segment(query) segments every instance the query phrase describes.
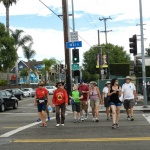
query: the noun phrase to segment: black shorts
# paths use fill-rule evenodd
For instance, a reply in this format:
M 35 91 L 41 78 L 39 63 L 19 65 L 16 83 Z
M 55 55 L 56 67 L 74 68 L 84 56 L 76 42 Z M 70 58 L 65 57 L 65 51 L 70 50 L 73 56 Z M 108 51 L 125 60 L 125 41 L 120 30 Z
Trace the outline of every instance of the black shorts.
M 72 106 L 72 111 L 75 111 L 79 113 L 80 111 L 80 103 L 73 103 Z
M 109 98 L 105 97 L 104 100 L 104 107 L 110 107 L 110 102 Z

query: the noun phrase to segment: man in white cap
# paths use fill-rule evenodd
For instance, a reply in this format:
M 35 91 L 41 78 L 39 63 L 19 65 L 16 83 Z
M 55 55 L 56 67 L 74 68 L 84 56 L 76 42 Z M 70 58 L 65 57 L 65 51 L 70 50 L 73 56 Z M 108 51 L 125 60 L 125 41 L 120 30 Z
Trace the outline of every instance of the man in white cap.
M 131 77 L 129 76 L 127 76 L 125 80 L 126 80 L 126 82 L 124 85 L 123 83 L 122 90 L 124 101 L 124 107 L 126 110 L 127 115 L 127 119 L 133 121 L 134 119 L 133 114 L 134 116 L 133 111 L 133 107 L 135 103 L 134 104 L 134 100 L 137 101 L 137 95 L 135 86 L 132 82 L 131 84 Z

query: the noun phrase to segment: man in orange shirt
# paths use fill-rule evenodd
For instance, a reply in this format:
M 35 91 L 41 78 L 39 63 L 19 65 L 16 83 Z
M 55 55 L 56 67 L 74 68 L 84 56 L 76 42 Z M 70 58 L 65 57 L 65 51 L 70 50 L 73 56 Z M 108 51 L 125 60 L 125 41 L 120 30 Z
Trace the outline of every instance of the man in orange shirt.
M 68 105 L 68 96 L 67 92 L 64 88 L 63 85 L 65 84 L 62 82 L 58 82 L 56 85 L 57 88 L 54 92 L 52 100 L 53 105 L 55 105 L 56 113 L 56 123 L 57 121 L 56 127 L 59 127 L 60 126 L 60 122 L 63 127 L 64 125 L 65 115 L 66 105 Z M 61 111 L 61 122 L 60 119 L 60 109 Z
M 47 105 L 50 105 L 49 93 L 48 92 L 46 89 L 46 88 L 43 87 L 43 82 L 39 82 L 38 87 L 36 90 L 35 98 L 34 103 L 35 107 L 37 104 L 38 110 L 38 114 L 42 122 L 42 123 L 41 127 L 45 127 L 47 126 L 46 121 L 46 109 Z

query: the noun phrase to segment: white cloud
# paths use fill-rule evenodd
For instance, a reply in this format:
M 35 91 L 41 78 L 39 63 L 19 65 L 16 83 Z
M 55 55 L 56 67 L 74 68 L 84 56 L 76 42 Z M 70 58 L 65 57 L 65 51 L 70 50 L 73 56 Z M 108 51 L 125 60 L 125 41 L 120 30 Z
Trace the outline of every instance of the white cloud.
M 92 17 L 92 14 L 98 14 L 99 17 L 104 16 L 112 16 L 112 18 L 116 18 L 111 21 L 121 21 L 125 20 L 132 23 L 135 19 L 139 18 L 139 0 L 112 0 L 114 1 L 108 0 L 74 0 L 75 11 L 88 12 Z M 37 53 L 35 59 L 40 60 L 47 58 L 55 57 L 59 60 L 64 60 L 64 50 L 63 35 L 63 31 L 58 31 L 50 29 L 36 29 L 22 28 L 26 34 L 30 34 L 34 40 L 34 44 L 33 49 L 35 49 Z M 44 16 L 48 16 L 51 15 L 51 11 L 50 11 L 43 5 L 37 0 L 19 0 L 17 4 L 12 6 L 10 9 L 10 15 L 27 15 L 32 14 Z M 112 28 L 113 32 L 108 33 L 108 42 L 112 43 L 117 45 L 124 46 L 129 54 L 129 38 L 134 34 L 140 34 L 140 28 L 135 26 L 121 27 L 120 23 L 120 27 Z M 82 60 L 83 51 L 84 52 L 90 48 L 90 46 L 97 44 L 97 30 L 83 28 L 78 31 L 81 36 L 86 40 L 88 44 L 79 38 L 79 39 L 83 41 L 83 46 L 80 50 L 81 58 L 80 60 Z M 42 0 L 44 3 L 54 10 L 61 12 L 62 2 L 61 0 Z M 142 0 L 143 4 L 143 14 L 144 18 L 149 18 L 149 0 Z M 150 30 L 149 25 L 150 27 L 150 22 L 145 20 L 146 26 L 145 37 L 148 39 L 145 42 L 145 47 L 147 47 L 149 43 L 148 42 L 150 38 Z M 4 6 L 0 3 L 0 16 L 5 16 L 5 10 Z M 105 37 L 103 33 L 101 33 L 101 43 L 105 43 Z M 75 13 L 75 18 L 83 17 L 83 14 L 79 14 Z M 18 52 L 19 56 L 23 58 L 22 52 L 20 49 Z M 71 3 L 70 5 L 71 0 L 69 0 L 69 9 L 71 13 Z M 140 53 L 140 42 L 138 42 L 139 51 Z M 19 27 L 11 27 L 15 29 Z

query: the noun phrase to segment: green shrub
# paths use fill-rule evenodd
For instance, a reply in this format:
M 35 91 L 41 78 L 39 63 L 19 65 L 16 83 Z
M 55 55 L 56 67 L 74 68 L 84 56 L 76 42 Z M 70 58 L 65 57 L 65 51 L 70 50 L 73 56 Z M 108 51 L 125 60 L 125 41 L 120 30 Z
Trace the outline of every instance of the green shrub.
M 0 86 L 6 86 L 7 84 L 7 80 L 0 80 Z

